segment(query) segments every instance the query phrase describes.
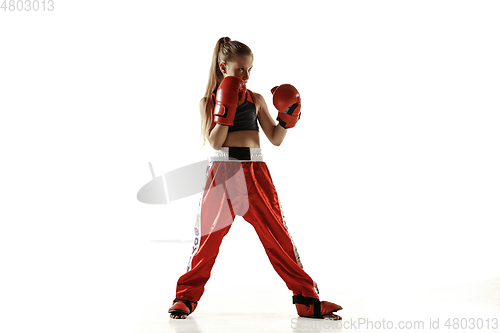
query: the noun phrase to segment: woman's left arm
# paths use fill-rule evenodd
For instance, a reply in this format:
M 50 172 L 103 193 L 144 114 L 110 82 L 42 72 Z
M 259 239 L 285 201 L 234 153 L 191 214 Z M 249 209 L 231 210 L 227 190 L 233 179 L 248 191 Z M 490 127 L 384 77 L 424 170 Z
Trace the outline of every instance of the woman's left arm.
M 266 136 L 273 145 L 278 146 L 282 143 L 288 130 L 277 124 L 271 116 L 267 107 L 267 105 L 264 99 L 260 94 L 253 92 L 256 108 L 258 113 L 257 115 L 259 123 L 262 129 Z

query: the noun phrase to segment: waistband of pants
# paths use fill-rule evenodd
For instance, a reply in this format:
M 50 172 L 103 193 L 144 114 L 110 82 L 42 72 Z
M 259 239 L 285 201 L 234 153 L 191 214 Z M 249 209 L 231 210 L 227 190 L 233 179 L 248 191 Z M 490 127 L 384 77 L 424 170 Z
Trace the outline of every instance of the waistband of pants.
M 214 150 L 212 156 L 208 157 L 210 161 L 264 161 L 262 152 L 261 148 L 239 147 L 221 147 L 221 150 Z

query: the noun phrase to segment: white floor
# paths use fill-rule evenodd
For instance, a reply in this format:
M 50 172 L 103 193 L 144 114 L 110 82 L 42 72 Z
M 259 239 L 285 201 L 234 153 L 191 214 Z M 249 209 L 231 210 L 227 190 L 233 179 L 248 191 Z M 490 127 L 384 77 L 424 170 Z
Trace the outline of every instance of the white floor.
M 500 275 L 473 275 L 471 263 L 458 267 L 439 270 L 440 260 L 413 267 L 388 261 L 386 265 L 348 264 L 350 254 L 346 251 L 338 251 L 334 254 L 320 254 L 317 258 L 313 248 L 324 248 L 323 244 L 306 243 L 296 234 L 301 243 L 297 245 L 306 270 L 318 283 L 321 299 L 334 302 L 344 307 L 339 313 L 343 318 L 342 322 L 336 322 L 298 317 L 289 290 L 272 268 L 256 235 L 248 224 L 239 218 L 233 225 L 222 245 L 209 282 L 195 312 L 185 320 L 173 320 L 168 317 L 167 311 L 174 296 L 177 277 L 184 272 L 188 256 L 169 257 L 176 271 L 165 268 L 155 273 L 163 279 L 151 280 L 150 288 L 157 288 L 157 295 L 152 294 L 137 314 L 136 333 L 184 332 L 253 332 L 309 332 L 338 331 L 353 332 L 382 331 L 390 325 L 396 330 L 401 321 L 408 328 L 400 331 L 429 331 L 432 323 L 432 331 L 460 331 L 459 322 L 449 329 L 446 325 L 447 320 L 461 320 L 466 331 L 489 332 L 500 332 Z M 176 243 L 171 240 L 157 240 L 149 243 L 149 252 L 143 254 L 158 262 L 167 258 L 168 254 L 176 251 L 189 253 L 191 242 Z M 480 325 L 482 320 L 483 330 L 470 329 L 474 323 Z M 365 257 L 370 258 L 368 250 Z
M 386 331 L 385 327 L 397 329 L 401 321 L 408 328 L 400 331 L 429 331 L 443 331 L 500 332 L 500 277 L 453 284 L 446 286 L 415 288 L 404 290 L 396 290 L 388 285 L 375 285 L 370 288 L 339 285 L 336 292 L 332 288 L 321 291 L 327 299 L 341 304 L 344 309 L 338 312 L 343 318 L 342 322 L 336 322 L 298 317 L 291 302 L 291 295 L 281 287 L 274 290 L 270 287 L 260 286 L 248 289 L 243 286 L 239 288 L 233 287 L 223 290 L 206 292 L 197 310 L 185 320 L 177 320 L 169 319 L 166 313 L 170 304 L 160 299 L 143 309 L 137 328 L 137 332 L 151 333 L 156 332 L 310 332 L 336 331 L 355 332 Z M 447 329 L 446 322 L 449 318 L 452 326 L 454 317 L 462 321 L 462 325 L 472 325 L 471 317 L 478 326 L 483 321 L 483 329 Z M 224 295 L 224 299 L 218 298 L 218 294 Z M 488 321 L 491 329 L 485 329 Z M 462 318 L 468 318 L 465 323 Z
M 73 333 L 120 332 L 142 333 L 187 332 L 219 333 L 232 332 L 312 332 L 335 331 L 354 332 L 387 331 L 384 327 L 391 325 L 395 331 L 436 331 L 456 332 L 461 330 L 446 327 L 446 320 L 455 318 L 471 332 L 500 332 L 500 275 L 474 275 L 465 263 L 447 275 L 443 269 L 438 276 L 434 264 L 420 265 L 410 272 L 397 265 L 368 266 L 368 260 L 355 271 L 357 264 L 349 265 L 350 251 L 338 251 L 334 254 L 315 254 L 324 245 L 312 243 L 302 247 L 304 268 L 318 283 L 321 298 L 341 305 L 342 323 L 297 317 L 290 292 L 271 266 L 257 237 L 244 222 L 235 224 L 223 243 L 203 296 L 196 311 L 185 320 L 171 320 L 167 312 L 175 295 L 176 280 L 185 270 L 192 244 L 189 240 L 161 239 L 114 239 L 74 246 L 68 254 L 61 248 L 55 248 L 50 260 L 43 261 L 49 253 L 38 256 L 31 245 L 27 253 L 34 258 L 31 262 L 12 259 L 0 286 L 0 333 L 69 332 Z M 483 329 L 469 329 L 474 322 L 478 326 L 482 321 Z M 396 330 L 401 320 L 409 329 Z

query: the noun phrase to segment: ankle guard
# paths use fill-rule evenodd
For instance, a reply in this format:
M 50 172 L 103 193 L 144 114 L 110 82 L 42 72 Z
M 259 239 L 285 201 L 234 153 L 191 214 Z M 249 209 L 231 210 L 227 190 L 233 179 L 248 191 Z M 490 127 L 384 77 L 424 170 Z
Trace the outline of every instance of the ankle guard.
M 305 297 L 299 294 L 293 296 L 293 302 L 296 306 L 297 311 L 298 315 L 304 317 L 319 318 L 323 318 L 324 315 L 332 314 L 332 313 L 342 309 L 342 307 L 334 303 L 329 302 L 325 301 L 321 301 L 317 298 Z
M 193 302 L 176 298 L 175 297 L 172 307 L 167 311 L 170 313 L 180 313 L 189 315 L 190 314 L 195 310 L 197 306 L 197 302 Z

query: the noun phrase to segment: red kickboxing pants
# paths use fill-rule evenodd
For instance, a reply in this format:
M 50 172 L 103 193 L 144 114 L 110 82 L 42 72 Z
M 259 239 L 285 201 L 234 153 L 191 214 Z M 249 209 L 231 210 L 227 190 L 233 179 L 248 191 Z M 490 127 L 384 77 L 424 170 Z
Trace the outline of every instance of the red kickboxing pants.
M 273 267 L 292 292 L 306 297 L 319 298 L 312 279 L 303 269 L 295 246 L 284 221 L 281 205 L 269 171 L 267 165 L 263 160 L 260 148 L 236 147 L 222 147 L 210 159 L 205 186 L 199 205 L 195 230 L 195 239 L 192 255 L 188 263 L 187 272 L 178 279 L 176 291 L 176 298 L 196 302 L 200 299 L 204 291 L 204 287 L 209 278 L 218 253 L 220 244 L 229 230 L 236 215 L 240 215 L 253 226 Z

